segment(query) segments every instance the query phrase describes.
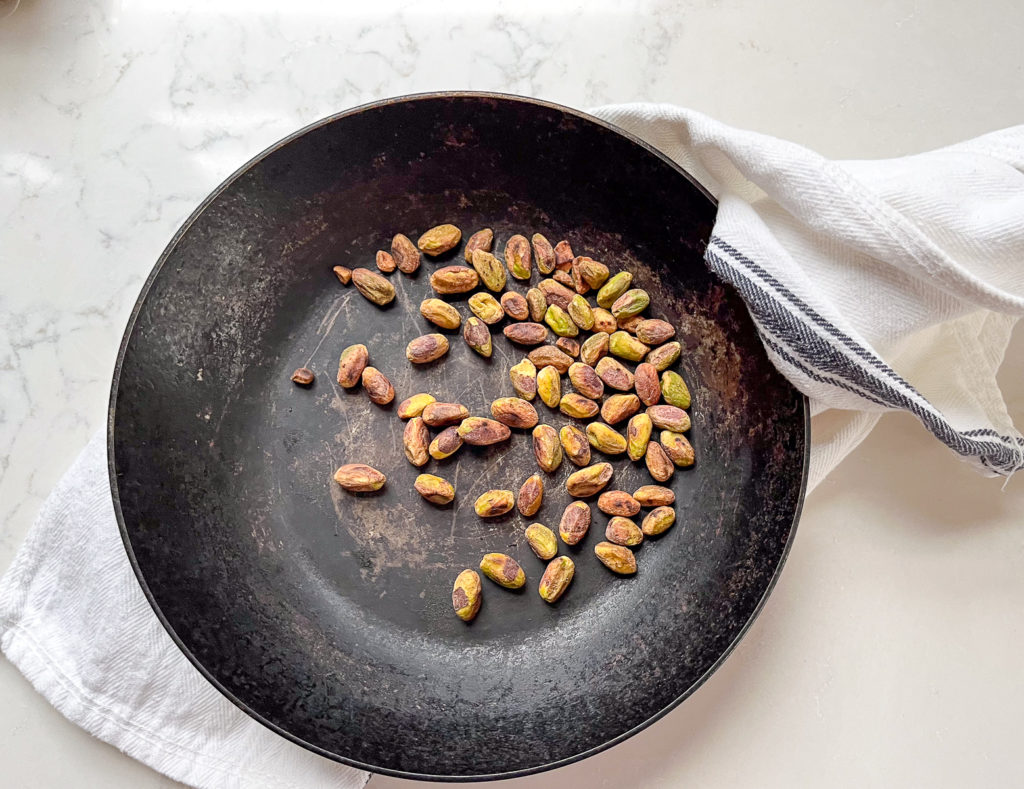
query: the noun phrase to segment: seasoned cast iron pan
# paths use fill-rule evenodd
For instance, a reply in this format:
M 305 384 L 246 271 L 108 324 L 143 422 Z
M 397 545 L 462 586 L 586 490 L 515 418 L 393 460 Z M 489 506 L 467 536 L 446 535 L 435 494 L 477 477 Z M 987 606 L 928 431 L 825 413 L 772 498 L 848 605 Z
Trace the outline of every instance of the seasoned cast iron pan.
M 230 178 L 189 218 L 160 259 L 132 315 L 115 372 L 109 426 L 111 483 L 122 534 L 140 582 L 174 640 L 209 680 L 246 712 L 290 739 L 331 758 L 375 771 L 420 778 L 478 779 L 521 774 L 564 764 L 613 744 L 655 720 L 694 690 L 729 652 L 764 602 L 786 555 L 802 500 L 807 452 L 807 403 L 770 365 L 739 297 L 707 271 L 701 256 L 714 217 L 714 202 L 682 170 L 642 143 L 586 115 L 542 102 L 497 95 L 443 93 L 376 103 L 316 123 L 271 148 Z M 675 473 L 678 525 L 639 548 L 636 577 L 615 578 L 592 555 L 607 520 L 600 512 L 582 545 L 563 549 L 577 561 L 576 579 L 559 605 L 546 605 L 535 590 L 544 566 L 526 546 L 521 516 L 484 523 L 472 511 L 476 495 L 489 488 L 517 488 L 535 469 L 529 433 L 517 430 L 508 446 L 469 448 L 427 469 L 455 482 L 458 499 L 449 507 L 428 506 L 411 487 L 417 472 L 402 456 L 402 421 L 358 391 L 341 391 L 333 381 L 341 348 L 362 341 L 402 398 L 425 390 L 487 416 L 491 399 L 512 393 L 506 369 L 523 356 L 495 329 L 495 358 L 484 361 L 455 334 L 445 360 L 416 370 L 403 357 L 408 340 L 433 329 L 417 313 L 436 263 L 426 259 L 417 276 L 391 275 L 399 296 L 382 310 L 336 281 L 331 266 L 369 266 L 394 233 L 417 234 L 440 222 L 454 222 L 467 234 L 491 225 L 500 250 L 511 233 L 540 231 L 633 276 L 652 295 L 653 313 L 676 324 L 684 350 L 680 369 L 692 389 L 696 468 Z M 454 576 L 489 551 L 505 551 L 521 561 L 529 579 L 523 593 L 510 593 L 485 580 L 483 609 L 470 626 L 454 617 L 449 599 Z M 363 461 L 385 471 L 390 481 L 377 495 L 345 495 L 330 479 L 338 464 Z M 566 502 L 567 461 L 547 480 L 548 494 L 537 519 L 554 527 Z M 650 481 L 643 466 L 619 460 L 611 487 L 631 490 Z M 289 382 L 291 370 L 305 364 L 319 375 L 309 391 Z M 559 428 L 568 419 L 538 403 L 544 421 Z

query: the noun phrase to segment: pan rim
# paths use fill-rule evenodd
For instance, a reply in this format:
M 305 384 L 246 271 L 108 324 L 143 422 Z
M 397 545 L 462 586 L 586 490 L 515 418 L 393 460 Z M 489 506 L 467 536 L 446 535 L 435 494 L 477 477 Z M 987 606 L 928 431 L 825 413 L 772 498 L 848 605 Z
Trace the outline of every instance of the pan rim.
M 479 91 L 438 91 L 407 94 L 361 104 L 314 121 L 274 143 L 244 163 L 216 187 L 185 220 L 171 238 L 146 279 L 130 314 L 119 348 L 113 373 L 107 413 L 107 467 L 113 507 L 123 545 L 135 576 L 150 606 L 177 648 L 217 691 L 254 720 L 293 743 L 330 760 L 372 773 L 413 780 L 441 782 L 471 782 L 510 779 L 539 773 L 576 763 L 625 741 L 667 715 L 700 688 L 731 654 L 760 614 L 779 579 L 793 544 L 806 496 L 809 470 L 811 425 L 809 403 L 805 395 L 800 394 L 805 442 L 798 497 L 787 539 L 767 586 L 746 621 L 718 658 L 686 690 L 646 720 L 598 745 L 579 753 L 539 765 L 496 773 L 465 775 L 451 775 L 411 772 L 364 763 L 313 744 L 266 719 L 227 689 L 192 653 L 177 634 L 158 604 L 143 574 L 132 546 L 119 499 L 114 443 L 118 390 L 126 353 L 140 313 L 152 287 L 168 259 L 186 233 L 218 197 L 253 167 L 275 152 L 308 133 L 350 116 L 395 104 L 450 98 L 493 99 L 522 103 L 559 111 L 586 122 L 595 124 L 621 136 L 652 154 L 685 178 L 716 207 L 718 201 L 695 177 L 661 151 L 622 128 L 582 111 L 553 102 L 510 93 Z

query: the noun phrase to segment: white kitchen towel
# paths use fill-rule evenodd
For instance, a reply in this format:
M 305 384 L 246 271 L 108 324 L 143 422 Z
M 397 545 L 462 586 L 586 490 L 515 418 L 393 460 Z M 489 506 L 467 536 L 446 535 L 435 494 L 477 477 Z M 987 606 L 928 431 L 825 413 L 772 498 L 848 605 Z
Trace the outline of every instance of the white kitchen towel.
M 1024 309 L 1024 126 L 923 155 L 882 162 L 832 162 L 794 144 L 725 126 L 697 113 L 669 106 L 629 105 L 603 108 L 597 114 L 641 136 L 682 163 L 720 197 L 719 215 L 707 253 L 708 263 L 746 298 L 773 361 L 811 400 L 817 415 L 812 433 L 812 486 L 864 437 L 884 411 L 901 408 L 915 414 L 940 441 L 987 473 L 1008 474 L 1022 465 L 1022 440 L 1008 416 L 995 379 L 1013 323 Z M 135 579 L 119 537 L 108 487 L 103 436 L 93 439 L 47 501 L 11 568 L 0 582 L 0 647 L 41 693 L 71 721 L 174 779 L 205 789 L 228 787 L 359 787 L 367 775 L 316 756 L 271 733 L 224 699 L 179 652 L 149 607 Z M 823 411 L 832 416 L 827 431 L 818 429 Z

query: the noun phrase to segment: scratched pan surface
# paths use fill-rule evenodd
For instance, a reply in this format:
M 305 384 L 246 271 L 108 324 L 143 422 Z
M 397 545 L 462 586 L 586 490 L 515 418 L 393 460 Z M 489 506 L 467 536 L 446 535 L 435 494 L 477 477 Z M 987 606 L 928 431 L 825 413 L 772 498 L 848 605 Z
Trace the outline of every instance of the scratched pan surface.
M 110 416 L 111 480 L 121 529 L 140 581 L 173 638 L 208 678 L 246 712 L 302 745 L 349 764 L 404 776 L 468 779 L 522 774 L 578 759 L 632 734 L 684 699 L 727 654 L 759 609 L 783 563 L 802 501 L 808 436 L 806 402 L 771 368 L 739 297 L 709 273 L 701 259 L 715 211 L 710 199 L 668 160 L 612 128 L 561 107 L 509 97 L 450 93 L 379 103 L 315 124 L 269 150 L 238 172 L 196 211 L 163 254 L 132 316 L 115 375 Z M 516 430 L 509 445 L 468 449 L 424 469 L 455 482 L 457 501 L 443 508 L 426 504 L 411 488 L 417 471 L 404 460 L 396 412 L 332 382 L 341 348 L 360 341 L 397 388 L 396 401 L 423 390 L 487 415 L 490 400 L 512 392 L 506 369 L 523 356 L 495 329 L 495 354 L 490 362 L 471 352 L 456 333 L 444 362 L 415 369 L 403 358 L 408 340 L 433 329 L 417 313 L 432 270 L 445 261 L 425 261 L 417 276 L 391 275 L 399 295 L 389 308 L 379 309 L 336 281 L 330 267 L 369 265 L 396 231 L 412 236 L 445 220 L 469 232 L 493 226 L 500 248 L 512 232 L 544 233 L 633 276 L 652 295 L 653 313 L 676 324 L 684 349 L 680 368 L 694 394 L 692 438 L 699 460 L 693 469 L 675 473 L 678 525 L 637 550 L 639 573 L 625 580 L 611 575 L 592 555 L 607 520 L 601 513 L 581 546 L 561 549 L 577 561 L 576 579 L 559 605 L 546 605 L 535 592 L 544 565 L 527 548 L 519 515 L 483 523 L 472 511 L 476 495 L 489 488 L 516 488 L 536 469 L 528 433 Z M 510 593 L 485 580 L 483 610 L 466 626 L 450 611 L 451 580 L 489 551 L 505 551 L 520 560 L 529 579 L 523 593 Z M 346 496 L 330 479 L 338 464 L 366 461 L 388 475 L 379 495 Z M 539 520 L 555 527 L 565 504 L 569 462 L 549 477 Z M 650 481 L 644 468 L 619 460 L 611 487 L 629 491 Z M 305 364 L 319 376 L 308 391 L 289 382 L 290 371 Z M 538 403 L 543 421 L 559 428 L 568 419 Z

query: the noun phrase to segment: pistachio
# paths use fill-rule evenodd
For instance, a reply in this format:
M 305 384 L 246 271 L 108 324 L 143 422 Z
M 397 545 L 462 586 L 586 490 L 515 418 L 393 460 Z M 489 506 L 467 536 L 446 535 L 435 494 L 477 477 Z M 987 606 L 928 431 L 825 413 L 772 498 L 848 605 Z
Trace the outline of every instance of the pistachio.
M 484 292 L 478 292 L 470 296 L 467 303 L 474 315 L 487 324 L 495 324 L 504 318 L 504 311 L 498 301 L 490 293 Z
M 530 316 L 529 306 L 525 297 L 517 292 L 509 291 L 501 295 L 501 305 L 507 315 L 514 320 L 519 321 L 526 321 Z
M 504 588 L 517 589 L 524 586 L 526 579 L 525 574 L 518 562 L 505 554 L 497 553 L 492 553 L 484 555 L 479 567 L 486 577 Z
M 580 331 L 569 315 L 564 309 L 555 304 L 551 304 L 547 308 L 544 321 L 552 330 L 556 334 L 560 336 L 571 337 L 576 337 Z
M 544 601 L 550 604 L 557 602 L 564 593 L 573 579 L 575 567 L 573 560 L 567 556 L 561 556 L 552 560 L 545 570 L 538 587 L 539 594 Z
M 360 382 L 362 373 L 368 362 L 368 351 L 365 345 L 355 344 L 344 349 L 340 357 L 337 378 L 337 383 L 344 388 L 353 388 Z
M 501 292 L 506 286 L 506 271 L 501 261 L 488 251 L 477 249 L 473 254 L 470 262 L 485 287 L 494 292 Z
M 300 367 L 294 371 L 291 377 L 291 381 L 301 386 L 309 386 L 314 382 L 315 376 L 312 371 L 305 367 Z
M 461 324 L 461 317 L 457 309 L 449 303 L 437 298 L 427 298 L 420 303 L 420 314 L 429 321 L 442 328 L 452 330 L 459 328 Z
M 627 453 L 629 458 L 635 462 L 645 457 L 653 429 L 651 418 L 646 413 L 638 413 L 631 418 L 627 427 Z
M 412 396 L 401 402 L 397 409 L 397 415 L 402 419 L 409 419 L 415 417 L 419 417 L 426 406 L 431 403 L 436 402 L 436 398 L 429 394 L 425 393 L 420 393 Z
M 539 369 L 549 366 L 553 366 L 561 374 L 565 374 L 573 362 L 571 357 L 556 347 L 549 345 L 545 345 L 531 351 L 528 355 L 531 362 Z
M 461 232 L 459 228 L 451 224 L 443 224 L 434 227 L 422 234 L 417 242 L 417 247 L 423 252 L 431 256 L 437 256 L 449 251 L 457 246 L 461 239 Z
M 677 341 L 673 341 L 660 346 L 650 351 L 646 360 L 656 368 L 660 372 L 664 371 L 678 360 L 681 354 L 681 344 Z
M 636 333 L 637 338 L 646 344 L 651 345 L 658 345 L 666 342 L 672 339 L 675 335 L 676 331 L 672 324 L 666 321 L 657 319 L 646 319 L 637 324 Z
M 609 335 L 602 332 L 593 334 L 585 340 L 580 348 L 580 358 L 582 362 L 593 367 L 597 365 L 600 360 L 607 355 L 609 344 Z
M 457 430 L 456 426 L 452 425 L 447 427 L 438 434 L 430 443 L 428 450 L 429 455 L 436 460 L 442 460 L 454 454 L 463 445 L 463 441 Z
M 580 264 L 584 257 L 578 256 L 574 259 L 570 271 L 570 275 L 573 288 L 577 294 L 586 294 L 592 288 L 584 279 Z
M 468 622 L 474 619 L 480 609 L 482 601 L 482 585 L 478 573 L 470 569 L 465 569 L 457 577 L 453 585 L 452 600 L 453 609 L 458 617 L 462 620 Z
M 472 264 L 473 260 L 473 253 L 478 250 L 490 252 L 492 248 L 494 235 L 492 229 L 488 228 L 484 228 L 471 235 L 466 244 L 464 252 L 464 258 L 466 262 Z
M 544 343 L 547 338 L 547 329 L 541 324 L 529 322 L 521 322 L 505 326 L 503 331 L 506 337 L 513 342 L 522 345 L 538 345 Z
M 643 316 L 637 315 L 625 316 L 616 319 L 617 328 L 635 336 L 636 329 L 644 320 Z
M 588 438 L 580 429 L 572 425 L 564 425 L 559 432 L 559 438 L 565 454 L 575 466 L 584 467 L 590 463 L 591 457 L 591 450 Z
M 692 446 L 683 434 L 668 430 L 663 430 L 660 436 L 660 441 L 667 455 L 677 467 L 691 467 L 695 461 L 695 454 Z
M 339 281 L 346 286 L 350 284 L 352 277 L 352 271 L 350 268 L 342 266 L 336 266 L 332 269 Z
M 524 359 L 509 369 L 509 375 L 514 389 L 518 396 L 526 400 L 532 400 L 537 392 L 537 369 L 530 359 Z
M 633 494 L 633 498 L 643 507 L 653 507 L 669 505 L 675 503 L 675 493 L 669 488 L 656 485 L 645 485 L 637 489 Z
M 601 379 L 593 368 L 586 364 L 576 362 L 569 367 L 568 374 L 571 383 L 580 395 L 593 400 L 599 399 L 604 393 L 604 385 Z
M 575 258 L 572 248 L 568 241 L 562 240 L 557 243 L 554 249 L 555 261 L 556 268 L 562 269 L 570 265 Z
M 526 400 L 518 397 L 503 397 L 492 402 L 491 407 L 492 416 L 501 423 L 514 428 L 533 428 L 538 422 L 539 418 L 536 410 L 532 404 Z
M 513 492 L 509 490 L 489 490 L 479 496 L 475 501 L 474 510 L 479 517 L 484 518 L 501 516 L 511 511 L 515 504 L 515 498 Z
M 608 310 L 603 308 L 594 308 L 592 311 L 594 318 L 594 322 L 593 331 L 604 333 L 609 335 L 615 332 L 618 328 L 616 320 Z
M 509 427 L 497 421 L 482 417 L 468 417 L 461 422 L 458 427 L 458 433 L 465 443 L 478 446 L 492 445 L 509 439 L 511 434 Z
M 626 451 L 626 439 L 619 433 L 607 425 L 595 421 L 587 426 L 586 433 L 591 446 L 604 454 L 611 455 L 621 454 Z
M 677 373 L 673 371 L 666 371 L 662 373 L 661 382 L 661 393 L 666 403 L 673 405 L 679 408 L 689 408 L 691 404 L 691 397 L 687 386 L 683 378 Z
M 530 244 L 524 236 L 516 234 L 510 237 L 506 243 L 504 252 L 506 265 L 514 278 L 522 280 L 528 280 L 531 274 L 532 258 Z
M 647 413 L 655 427 L 661 429 L 679 433 L 689 430 L 691 423 L 689 415 L 682 409 L 669 405 L 656 405 L 648 408 Z
M 414 272 L 419 268 L 421 260 L 420 252 L 408 237 L 400 233 L 393 237 L 391 245 L 391 253 L 395 260 L 398 268 L 403 273 L 410 274 Z
M 555 268 L 555 255 L 554 250 L 549 241 L 541 233 L 534 233 L 531 239 L 533 254 L 539 273 L 545 275 L 550 274 Z
M 541 470 L 549 473 L 555 471 L 560 465 L 562 461 L 562 449 L 559 443 L 557 432 L 549 425 L 542 424 L 535 427 L 532 435 L 534 455 Z
M 541 322 L 544 318 L 547 307 L 547 300 L 543 291 L 538 288 L 530 288 L 526 294 L 526 298 L 529 310 L 529 317 L 532 322 Z
M 582 256 L 574 259 L 573 264 L 574 272 L 578 271 L 580 277 L 588 288 L 598 289 L 603 286 L 609 277 L 609 270 L 607 266 L 586 256 Z M 576 292 L 580 292 L 578 288 Z
M 670 479 L 674 472 L 674 465 L 662 446 L 658 443 L 654 441 L 649 441 L 645 455 L 645 461 L 649 472 L 652 478 L 659 482 L 664 482 Z
M 666 506 L 660 506 L 650 511 L 643 520 L 641 526 L 643 534 L 647 536 L 655 536 L 664 532 L 674 524 L 675 520 L 675 512 L 673 508 Z
M 436 401 L 425 405 L 421 413 L 424 422 L 431 427 L 442 427 L 460 423 L 469 416 L 469 411 L 464 405 L 457 403 L 440 402 Z
M 589 330 L 594 326 L 594 318 L 592 309 L 584 296 L 577 294 L 570 302 L 568 309 L 569 316 L 572 320 L 580 329 Z
M 601 408 L 602 418 L 610 424 L 616 424 L 636 413 L 640 407 L 639 398 L 633 394 L 615 394 L 606 399 Z
M 493 350 L 491 334 L 484 322 L 475 316 L 471 316 L 466 322 L 463 332 L 463 336 L 465 341 L 470 348 L 485 358 L 490 358 Z
M 363 369 L 361 377 L 363 387 L 371 401 L 379 405 L 387 405 L 393 401 L 395 394 L 394 388 L 388 378 L 375 367 L 368 366 Z
M 650 301 L 648 293 L 641 289 L 632 289 L 627 291 L 617 298 L 610 308 L 611 313 L 617 320 L 621 318 L 626 318 L 637 315 L 647 308 Z
M 635 546 L 642 542 L 644 534 L 639 526 L 628 517 L 616 516 L 610 519 L 606 527 L 605 536 L 608 541 L 618 545 L 627 546 Z
M 580 343 L 575 339 L 568 337 L 560 337 L 555 341 L 555 346 L 569 356 L 574 358 L 578 356 L 580 351 Z
M 435 292 L 442 295 L 459 294 L 471 291 L 479 285 L 479 276 L 474 269 L 459 265 L 449 265 L 435 270 L 430 276 L 430 285 Z
M 352 271 L 352 282 L 360 293 L 368 300 L 380 306 L 390 303 L 395 298 L 395 288 L 388 280 L 378 273 L 365 268 L 357 268 Z
M 574 280 L 570 273 L 566 270 L 556 269 L 552 274 L 552 279 L 559 284 L 563 286 L 567 289 L 574 289 Z
M 587 419 L 591 418 L 597 414 L 599 410 L 598 404 L 594 401 L 584 397 L 582 395 L 572 392 L 562 396 L 559 405 L 560 410 L 568 416 L 580 419 Z
M 570 495 L 579 498 L 587 497 L 598 493 L 607 485 L 611 478 L 613 470 L 611 464 L 607 462 L 599 462 L 581 469 L 571 474 L 566 481 L 566 488 Z
M 415 364 L 422 364 L 434 361 L 445 355 L 449 349 L 449 342 L 444 335 L 434 333 L 423 335 L 413 340 L 407 345 L 406 356 L 409 361 Z
M 419 474 L 414 483 L 414 488 L 421 496 L 429 502 L 440 505 L 448 504 L 454 499 L 455 493 L 454 486 L 446 480 L 438 476 L 427 474 Z
M 650 349 L 647 346 L 624 331 L 620 330 L 613 333 L 610 337 L 609 349 L 612 354 L 621 358 L 632 361 L 641 361 Z
M 630 391 L 634 386 L 634 375 L 618 361 L 610 357 L 606 356 L 599 360 L 595 367 L 597 374 L 607 386 L 620 391 Z
M 541 399 L 548 407 L 553 408 L 558 407 L 561 397 L 561 377 L 556 368 L 552 366 L 547 366 L 537 372 L 536 381 L 537 392 Z
M 631 517 L 640 512 L 641 505 L 635 498 L 625 491 L 620 490 L 604 491 L 598 499 L 598 506 L 599 510 L 609 515 L 627 517 Z
M 531 517 L 536 514 L 542 504 L 544 492 L 544 484 L 540 475 L 534 474 L 529 477 L 521 487 L 517 497 L 517 507 L 520 513 L 525 517 Z
M 606 310 L 610 308 L 619 297 L 628 290 L 632 282 L 633 277 L 630 272 L 623 271 L 616 274 L 609 279 L 600 289 L 597 295 L 596 300 L 598 305 Z
M 554 279 L 544 279 L 538 284 L 538 288 L 544 293 L 548 305 L 554 304 L 566 310 L 570 302 L 575 294 L 568 287 Z
M 661 398 L 661 391 L 656 368 L 651 364 L 644 362 L 636 367 L 634 375 L 634 388 L 642 403 L 647 406 L 655 406 Z
M 545 560 L 551 560 L 557 553 L 557 536 L 546 526 L 539 523 L 532 523 L 525 531 L 525 536 L 530 547 L 539 558 Z
M 574 501 L 565 508 L 559 524 L 559 535 L 564 542 L 569 545 L 576 545 L 584 538 L 591 524 L 592 514 L 589 506 L 585 502 Z
M 386 478 L 384 474 L 372 467 L 364 464 L 353 463 L 344 465 L 338 468 L 334 475 L 334 480 L 345 490 L 351 492 L 370 492 L 379 490 L 386 483 Z
M 375 261 L 377 267 L 381 272 L 390 273 L 396 269 L 396 262 L 393 256 L 389 253 L 379 249 L 376 254 Z
M 599 560 L 610 570 L 621 575 L 631 575 L 636 573 L 637 567 L 635 557 L 632 551 L 627 547 L 609 542 L 600 542 L 595 547 L 595 553 Z

